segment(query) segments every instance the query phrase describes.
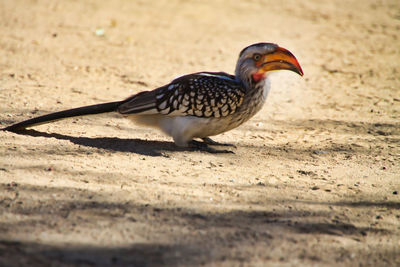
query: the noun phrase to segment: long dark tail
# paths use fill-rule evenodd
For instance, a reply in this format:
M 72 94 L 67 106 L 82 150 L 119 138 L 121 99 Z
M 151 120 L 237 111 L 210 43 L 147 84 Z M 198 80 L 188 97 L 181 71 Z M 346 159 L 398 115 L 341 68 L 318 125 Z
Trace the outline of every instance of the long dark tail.
M 119 106 L 126 101 L 122 101 L 110 102 L 106 103 L 87 106 L 80 107 L 76 108 L 48 114 L 30 119 L 14 124 L 2 129 L 6 131 L 16 132 L 32 126 L 43 124 L 71 117 L 80 116 L 110 112 L 116 111 Z

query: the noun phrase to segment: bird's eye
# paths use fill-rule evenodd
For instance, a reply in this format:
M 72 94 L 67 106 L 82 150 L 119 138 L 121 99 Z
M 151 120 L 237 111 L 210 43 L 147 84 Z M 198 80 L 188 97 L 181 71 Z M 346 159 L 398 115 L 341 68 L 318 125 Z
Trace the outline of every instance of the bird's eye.
M 255 54 L 254 53 L 253 58 L 255 61 L 259 61 L 261 59 L 261 55 L 259 54 Z

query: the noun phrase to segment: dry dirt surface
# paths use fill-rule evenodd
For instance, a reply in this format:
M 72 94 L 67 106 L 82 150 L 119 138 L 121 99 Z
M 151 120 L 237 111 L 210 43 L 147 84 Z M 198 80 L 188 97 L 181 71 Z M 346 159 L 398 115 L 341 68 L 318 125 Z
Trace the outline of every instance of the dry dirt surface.
M 170 82 L 175 76 L 204 70 L 233 72 L 239 51 L 247 45 L 262 41 L 275 42 L 293 52 L 304 69 L 304 78 L 290 72 L 278 72 L 272 79 L 272 91 L 263 110 L 243 126 L 214 138 L 218 141 L 236 144 L 235 154 L 214 154 L 177 148 L 169 138 L 155 130 L 138 127 L 116 113 L 70 119 L 40 126 L 21 134 L 0 131 L 0 266 L 7 266 L 376 266 L 400 266 L 400 4 L 399 0 L 377 1 L 352 0 L 266 1 L 123 1 L 68 1 L 18 0 L 0 2 L 0 124 L 4 126 L 35 116 L 73 107 L 123 99 L 139 91 L 152 89 Z

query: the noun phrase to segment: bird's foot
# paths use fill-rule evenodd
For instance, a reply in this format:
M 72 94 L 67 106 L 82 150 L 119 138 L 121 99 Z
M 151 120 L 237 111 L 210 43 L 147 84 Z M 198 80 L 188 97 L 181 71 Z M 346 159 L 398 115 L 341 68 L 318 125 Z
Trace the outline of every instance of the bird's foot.
M 215 141 L 212 139 L 208 137 L 203 138 L 201 139 L 203 140 L 205 144 L 209 145 L 220 146 L 229 146 L 235 148 L 237 147 L 233 144 L 226 143 L 222 143 Z
M 193 148 L 210 153 L 216 154 L 217 153 L 230 153 L 234 154 L 234 152 L 229 150 L 218 150 L 211 147 L 205 142 L 201 142 L 193 140 L 188 144 Z

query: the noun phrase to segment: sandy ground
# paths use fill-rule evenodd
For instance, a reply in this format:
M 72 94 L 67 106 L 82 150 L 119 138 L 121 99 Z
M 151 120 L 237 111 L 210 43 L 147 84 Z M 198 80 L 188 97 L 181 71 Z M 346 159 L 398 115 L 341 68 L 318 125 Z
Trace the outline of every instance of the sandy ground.
M 216 137 L 217 141 L 236 144 L 235 154 L 215 154 L 177 149 L 169 138 L 154 130 L 139 127 L 114 113 L 75 119 L 39 126 L 23 135 L 0 131 L 0 266 L 186 266 L 197 265 L 220 266 L 295 266 L 304 265 L 327 266 L 400 266 L 400 1 L 346 1 L 122 1 L 64 1 L 0 1 L 0 122 L 3 126 L 35 116 L 68 108 L 122 99 L 141 90 L 149 90 L 167 83 L 178 75 L 205 70 L 233 72 L 239 51 L 249 44 L 261 41 L 276 42 L 296 55 L 306 75 L 302 78 L 290 72 L 279 72 L 273 78 L 273 89 L 263 110 L 243 126 Z

